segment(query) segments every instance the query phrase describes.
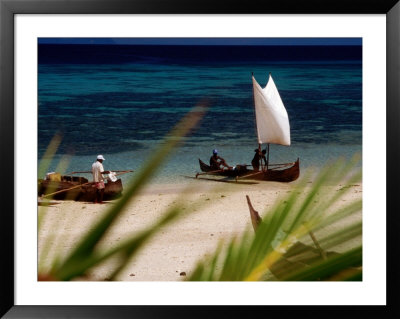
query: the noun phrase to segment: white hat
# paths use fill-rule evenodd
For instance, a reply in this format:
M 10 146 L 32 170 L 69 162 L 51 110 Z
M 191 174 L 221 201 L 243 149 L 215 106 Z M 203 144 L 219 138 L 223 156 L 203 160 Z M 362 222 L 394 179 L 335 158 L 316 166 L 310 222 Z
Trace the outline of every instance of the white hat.
M 104 160 L 106 159 L 102 156 L 104 155 L 99 155 L 98 154 L 97 159 Z

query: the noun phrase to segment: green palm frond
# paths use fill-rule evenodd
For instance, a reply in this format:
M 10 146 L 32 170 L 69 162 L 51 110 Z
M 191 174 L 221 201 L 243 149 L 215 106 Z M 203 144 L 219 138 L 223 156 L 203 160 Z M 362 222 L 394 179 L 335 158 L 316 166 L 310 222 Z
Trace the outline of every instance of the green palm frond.
M 312 186 L 306 186 L 311 175 L 306 175 L 294 190 L 286 197 L 279 199 L 272 208 L 265 212 L 262 221 L 258 223 L 255 235 L 249 228 L 240 238 L 234 238 L 224 245 L 224 249 L 219 248 L 208 260 L 200 261 L 192 274 L 187 280 L 196 281 L 248 281 L 271 280 L 360 280 L 362 276 L 362 247 L 361 243 L 362 225 L 360 214 L 362 206 L 361 200 L 354 200 L 345 205 L 339 205 L 346 193 L 351 189 L 351 185 L 360 181 L 361 177 L 361 170 L 357 165 L 359 157 L 357 156 L 346 163 L 340 160 L 323 168 L 315 178 Z M 349 247 L 339 253 L 327 249 L 335 249 L 341 246 Z

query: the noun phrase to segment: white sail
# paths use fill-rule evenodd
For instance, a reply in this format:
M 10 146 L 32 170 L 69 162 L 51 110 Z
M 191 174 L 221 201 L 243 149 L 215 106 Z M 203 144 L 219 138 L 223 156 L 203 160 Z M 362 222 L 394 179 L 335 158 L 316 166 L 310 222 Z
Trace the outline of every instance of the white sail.
M 259 144 L 270 143 L 290 146 L 291 141 L 290 138 L 290 128 L 288 115 L 271 75 L 270 76 L 267 85 L 263 90 L 252 75 L 255 108 L 256 126 Z

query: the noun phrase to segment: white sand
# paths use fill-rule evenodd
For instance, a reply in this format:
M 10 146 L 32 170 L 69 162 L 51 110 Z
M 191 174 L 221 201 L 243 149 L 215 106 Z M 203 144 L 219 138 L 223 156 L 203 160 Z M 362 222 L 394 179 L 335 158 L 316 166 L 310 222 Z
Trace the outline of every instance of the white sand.
M 271 206 L 277 198 L 289 192 L 298 182 L 289 183 L 261 182 L 254 184 L 217 183 L 205 180 L 188 180 L 185 184 L 151 184 L 144 189 L 139 196 L 121 215 L 101 243 L 102 247 L 112 247 L 128 236 L 152 224 L 175 202 L 184 188 L 190 186 L 195 187 L 184 196 L 184 206 L 188 207 L 196 202 L 207 205 L 195 209 L 195 211 L 161 230 L 128 264 L 118 279 L 124 281 L 176 281 L 186 278 L 179 273 L 190 274 L 197 262 L 206 255 L 214 251 L 220 239 L 227 239 L 235 235 L 240 235 L 247 227 L 252 227 L 246 197 L 248 194 L 255 209 L 263 216 L 265 209 Z M 49 265 L 57 250 L 62 258 L 74 247 L 80 237 L 94 225 L 114 202 L 108 202 L 102 205 L 82 202 L 66 201 L 59 201 L 56 205 L 45 208 L 41 206 L 39 210 L 46 210 L 44 221 L 39 233 L 39 255 L 44 266 Z M 111 261 L 92 270 L 87 279 L 92 280 L 103 280 L 111 274 Z M 362 184 L 357 184 L 351 188 L 342 203 L 362 196 Z M 46 239 L 53 244 L 46 249 Z

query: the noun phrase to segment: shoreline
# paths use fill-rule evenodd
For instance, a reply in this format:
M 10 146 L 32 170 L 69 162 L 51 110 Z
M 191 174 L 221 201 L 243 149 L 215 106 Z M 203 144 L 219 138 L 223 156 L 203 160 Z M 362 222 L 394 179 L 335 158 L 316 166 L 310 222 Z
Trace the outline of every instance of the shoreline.
M 186 190 L 182 203 L 186 210 L 191 206 L 195 205 L 193 212 L 180 218 L 173 223 L 161 229 L 139 252 L 127 265 L 117 280 L 126 281 L 180 281 L 193 270 L 198 260 L 213 252 L 221 240 L 227 241 L 234 236 L 239 236 L 247 229 L 252 228 L 246 194 L 250 197 L 253 206 L 263 218 L 266 209 L 270 208 L 279 197 L 284 196 L 296 185 L 297 181 L 291 183 L 265 182 L 250 184 L 218 183 L 207 180 L 187 179 L 187 183 L 148 183 L 133 202 L 129 204 L 116 221 L 99 246 L 110 248 L 121 241 L 130 234 L 140 231 L 153 223 L 170 207 L 177 202 L 182 191 Z M 61 256 L 74 247 L 78 238 L 96 222 L 114 201 L 107 202 L 103 205 L 85 202 L 65 201 L 55 201 L 59 203 L 44 208 L 47 212 L 38 239 L 39 255 L 43 250 L 45 240 L 57 230 L 54 241 L 57 242 L 44 260 L 44 265 L 49 264 L 55 251 L 59 251 Z M 93 269 L 85 280 L 106 280 L 110 273 L 110 261 Z M 344 200 L 362 197 L 362 182 L 353 186 Z

